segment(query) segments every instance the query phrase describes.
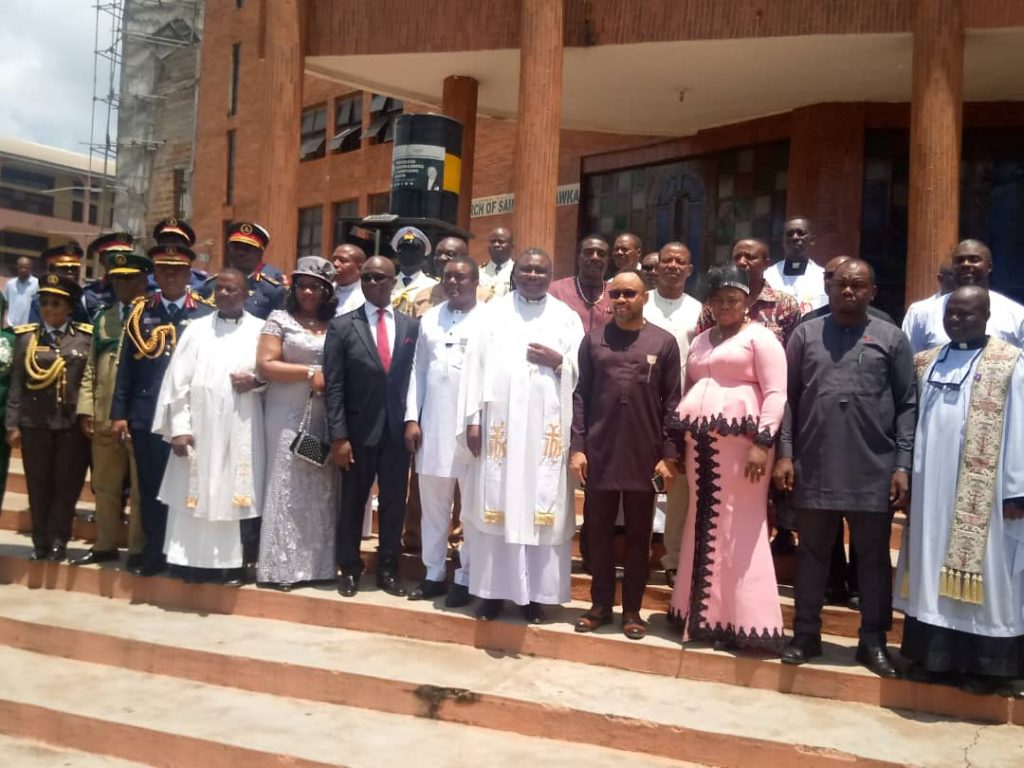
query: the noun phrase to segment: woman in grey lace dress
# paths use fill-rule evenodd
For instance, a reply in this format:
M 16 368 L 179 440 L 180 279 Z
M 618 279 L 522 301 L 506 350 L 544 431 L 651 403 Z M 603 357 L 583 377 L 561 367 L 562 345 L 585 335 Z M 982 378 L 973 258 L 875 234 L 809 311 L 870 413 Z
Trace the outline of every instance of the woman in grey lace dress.
M 284 310 L 272 311 L 262 332 L 257 354 L 257 369 L 260 377 L 269 383 L 265 395 L 265 429 L 268 457 L 262 528 L 257 574 L 259 585 L 288 591 L 297 583 L 335 579 L 335 531 L 341 478 L 331 462 L 321 468 L 292 454 L 290 447 L 300 426 L 308 400 L 312 405 L 309 432 L 327 440 L 323 398 L 324 380 L 321 365 L 327 324 L 335 315 L 334 268 L 329 261 L 312 255 L 298 260 Z

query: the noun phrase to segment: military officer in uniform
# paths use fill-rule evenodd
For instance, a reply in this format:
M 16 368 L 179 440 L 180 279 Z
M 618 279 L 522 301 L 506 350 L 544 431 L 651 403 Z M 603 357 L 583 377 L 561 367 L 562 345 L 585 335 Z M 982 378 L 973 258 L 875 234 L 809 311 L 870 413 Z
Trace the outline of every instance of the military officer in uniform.
M 82 301 L 90 318 L 94 318 L 98 312 L 112 305 L 116 300 L 110 279 L 106 276 L 87 282 L 83 289 L 83 296 Z M 133 251 L 134 239 L 128 232 L 115 232 L 97 238 L 90 243 L 87 249 L 87 253 L 95 255 L 99 263 L 106 268 L 108 261 L 108 255 L 117 252 L 129 253 Z
M 248 222 L 234 222 L 228 229 L 225 259 L 225 265 L 236 268 L 247 276 L 249 296 L 244 306 L 245 311 L 261 319 L 266 319 L 272 311 L 283 308 L 287 290 L 287 280 L 280 270 L 263 262 L 264 255 L 270 239 L 269 233 L 260 225 Z M 212 275 L 208 280 L 211 291 L 216 275 Z
M 145 296 L 148 277 L 152 264 L 149 258 L 130 251 L 106 249 L 105 256 L 108 279 L 117 300 L 95 317 L 91 348 L 78 402 L 77 413 L 82 431 L 91 440 L 92 462 L 92 483 L 96 501 L 97 538 L 90 552 L 72 563 L 78 565 L 118 560 L 118 535 L 124 503 L 125 480 L 130 479 L 129 568 L 140 565 L 143 541 L 140 516 L 137 474 L 130 443 L 112 431 L 110 415 L 124 326 L 136 300 Z
M 130 571 L 140 575 L 154 575 L 163 571 L 166 565 L 163 549 L 168 509 L 157 498 L 170 447 L 161 437 L 151 431 L 160 385 L 180 333 L 190 320 L 214 310 L 189 288 L 190 272 L 195 255 L 188 247 L 173 245 L 158 245 L 148 250 L 158 290 L 148 298 L 136 299 L 127 319 L 120 353 L 110 414 L 112 431 L 122 439 L 130 439 L 138 474 L 142 526 L 145 537 L 142 560 Z
M 183 246 L 193 250 L 196 242 L 196 234 L 186 220 L 173 217 L 169 217 L 162 220 L 155 225 L 152 234 L 154 242 L 159 245 Z M 212 288 L 212 282 L 209 282 L 209 274 L 193 265 L 191 268 L 190 285 L 194 292 L 198 293 L 208 298 L 212 295 L 212 291 L 207 289 Z
M 424 272 L 424 267 L 431 252 L 431 245 L 426 235 L 417 227 L 407 226 L 399 229 L 391 240 L 391 245 L 397 257 L 399 270 L 391 298 L 393 307 L 398 311 L 417 318 L 421 317 L 431 306 L 430 301 L 431 290 L 440 282 Z
M 83 249 L 75 242 L 70 242 L 63 245 L 50 248 L 42 252 L 41 257 L 47 266 L 47 273 L 54 273 L 71 278 L 76 283 L 80 283 L 81 264 L 83 255 Z M 91 319 L 79 292 L 79 297 L 75 302 L 72 312 L 71 320 L 75 322 L 88 323 Z M 41 295 L 37 294 L 34 298 L 30 309 L 29 322 L 38 324 L 42 322 L 39 303 Z
M 42 322 L 17 326 L 14 364 L 5 417 L 8 444 L 13 448 L 21 447 L 30 506 L 33 545 L 32 560 L 64 561 L 76 503 L 82 489 L 89 463 L 89 443 L 77 425 L 76 409 L 80 385 L 87 363 L 91 341 L 91 325 L 72 321 L 72 309 L 80 303 L 82 289 L 76 279 L 52 271 L 41 279 L 39 293 Z

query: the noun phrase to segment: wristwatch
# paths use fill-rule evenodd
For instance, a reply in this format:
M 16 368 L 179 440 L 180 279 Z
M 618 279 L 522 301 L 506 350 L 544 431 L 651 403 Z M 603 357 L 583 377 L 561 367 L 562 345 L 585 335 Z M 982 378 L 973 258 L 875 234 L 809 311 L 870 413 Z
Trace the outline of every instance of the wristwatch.
M 307 381 L 311 381 L 314 377 L 317 370 L 315 366 L 311 365 L 307 367 L 306 374 Z

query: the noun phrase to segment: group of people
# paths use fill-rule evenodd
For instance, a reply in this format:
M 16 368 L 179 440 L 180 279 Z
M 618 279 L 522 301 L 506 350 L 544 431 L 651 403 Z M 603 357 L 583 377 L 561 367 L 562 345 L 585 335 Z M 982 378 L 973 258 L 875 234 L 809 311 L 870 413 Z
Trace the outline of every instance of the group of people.
M 575 622 L 577 632 L 592 632 L 614 620 L 616 530 L 626 529 L 620 630 L 634 640 L 648 632 L 641 610 L 655 525 L 663 531 L 665 576 L 673 589 L 669 618 L 687 640 L 711 642 L 718 649 L 761 647 L 796 665 L 821 654 L 821 606 L 841 592 L 862 614 L 856 659 L 883 678 L 899 675 L 885 646 L 895 600 L 889 542 L 894 511 L 909 516 L 896 578 L 895 606 L 907 614 L 902 648 L 916 680 L 956 679 L 971 690 L 1024 689 L 1024 446 L 1012 426 L 1021 391 L 1024 308 L 988 288 L 992 257 L 983 243 L 969 239 L 957 245 L 935 295 L 910 307 L 902 329 L 871 304 L 876 291 L 872 265 L 844 255 L 817 265 L 811 222 L 797 217 L 784 225 L 784 258 L 772 266 L 766 243 L 750 238 L 735 243 L 732 263 L 709 270 L 704 304 L 685 292 L 694 267 L 688 247 L 675 241 L 646 256 L 636 234 L 582 239 L 571 277 L 553 281 L 551 257 L 535 247 L 516 253 L 511 232 L 499 227 L 488 236 L 489 263 L 478 266 L 459 237 L 431 240 L 414 226 L 401 228 L 391 241 L 395 260 L 341 244 L 328 259 L 304 255 L 287 280 L 261 261 L 270 235 L 255 223 L 237 223 L 229 230 L 226 269 L 192 289 L 190 230 L 182 221 L 161 222 L 147 256 L 136 254 L 127 235 L 110 235 L 91 245 L 103 257 L 114 298 L 90 325 L 71 320 L 81 292 L 75 280 L 54 270 L 39 280 L 41 322 L 18 326 L 7 415 L 8 443 L 22 445 L 33 519 L 33 558 L 63 559 L 75 500 L 92 457 L 99 537 L 83 563 L 114 559 L 125 486 L 133 489 L 128 568 L 146 576 L 175 567 L 185 579 L 242 583 L 251 569 L 259 585 L 285 590 L 304 583 L 334 581 L 343 597 L 360 591 L 373 490 L 377 486 L 376 585 L 391 595 L 461 606 L 477 599 L 476 617 L 494 621 L 511 601 L 532 624 L 545 621 L 545 607 L 570 601 L 576 488 L 584 489 L 583 559 L 592 576 L 592 605 Z M 799 540 L 793 636 L 784 631 L 772 556 Z M 398 573 L 404 538 L 419 545 L 426 577 L 409 592 Z M 448 555 L 452 530 L 463 534 L 450 582 Z

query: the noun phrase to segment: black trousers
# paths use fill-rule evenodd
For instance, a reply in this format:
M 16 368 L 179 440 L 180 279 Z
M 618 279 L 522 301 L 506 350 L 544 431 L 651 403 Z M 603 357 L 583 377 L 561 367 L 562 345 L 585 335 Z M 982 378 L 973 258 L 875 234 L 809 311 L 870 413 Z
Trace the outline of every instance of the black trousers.
M 857 551 L 856 565 L 860 595 L 861 626 L 859 634 L 862 642 L 883 643 L 892 621 L 892 569 L 889 550 L 892 513 L 798 509 L 800 539 L 795 595 L 794 635 L 821 637 L 821 614 L 835 539 L 844 517 L 849 525 L 851 540 Z
M 650 550 L 655 495 L 653 491 L 592 490 L 587 488 L 584 513 L 587 530 L 586 546 L 592 578 L 591 596 L 593 604 L 610 610 L 615 604 L 615 574 L 614 551 L 615 526 L 621 498 L 626 532 L 626 547 L 622 596 L 623 613 L 636 613 L 640 611 L 649 570 Z
M 371 446 L 353 444 L 353 463 L 343 476 L 341 502 L 336 541 L 336 559 L 339 569 L 344 573 L 361 573 L 364 567 L 360 554 L 360 545 L 365 507 L 376 476 L 379 489 L 378 524 L 379 541 L 378 554 L 378 569 L 396 569 L 399 561 L 411 456 L 402 441 L 397 442 L 385 431 L 380 444 Z
M 22 454 L 30 507 L 33 545 L 39 549 L 65 545 L 70 537 L 76 503 L 83 487 L 90 460 L 90 443 L 77 426 L 69 429 L 57 430 L 21 427 Z
M 170 445 L 159 435 L 148 430 L 132 428 L 132 446 L 136 461 L 140 498 L 141 522 L 145 537 L 143 556 L 148 562 L 162 562 L 165 558 L 163 551 L 166 531 L 168 513 L 167 506 L 158 500 L 158 494 L 170 453 Z

